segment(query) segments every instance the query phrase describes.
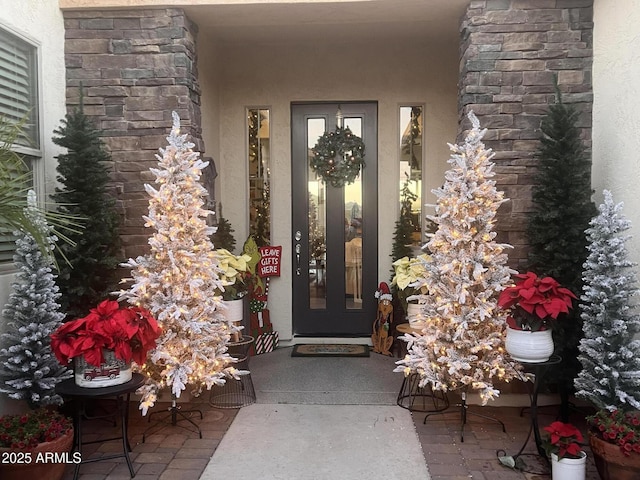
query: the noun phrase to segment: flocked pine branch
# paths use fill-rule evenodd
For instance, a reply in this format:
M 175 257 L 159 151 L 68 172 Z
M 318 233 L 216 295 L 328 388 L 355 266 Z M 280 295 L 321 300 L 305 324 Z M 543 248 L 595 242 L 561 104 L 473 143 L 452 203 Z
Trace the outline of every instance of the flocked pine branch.
M 149 377 L 149 382 L 140 390 L 143 395 L 140 407 L 144 415 L 155 402 L 160 389 L 167 386 L 176 399 L 190 384 L 193 394 L 198 395 L 205 388 L 224 384 L 226 377 L 241 374 L 231 365 L 234 360 L 226 351 L 231 334 L 239 329 L 226 320 L 221 312 L 222 304 L 221 297 L 215 293 L 224 289 L 219 275 L 221 271 L 210 236 L 216 229 L 207 225 L 206 219 L 212 212 L 203 208 L 206 190 L 199 181 L 202 170 L 207 166 L 192 149 L 194 144 L 187 141 L 187 135 L 180 135 L 180 123 L 178 115 L 173 111 L 173 127 L 168 138 L 168 147 L 160 150 L 158 168 L 151 169 L 157 186 L 144 185 L 150 197 L 148 215 L 144 217 L 146 226 L 156 230 L 149 239 L 150 253 L 130 260 L 125 265 L 132 269 L 133 283 L 129 290 L 121 292 L 120 298 L 151 311 L 164 331 L 143 370 Z
M 426 274 L 411 286 L 419 288 L 426 287 L 428 294 L 418 296 L 427 323 L 421 334 L 404 336 L 408 343 L 408 355 L 398 363 L 395 371 L 416 372 L 420 375 L 420 387 L 430 383 L 435 390 L 470 389 L 479 391 L 483 404 L 500 394 L 494 383 L 494 378 L 507 381 L 515 376 L 516 372 L 505 359 L 504 346 L 505 314 L 500 311 L 497 305 L 498 294 L 509 284 L 512 271 L 507 266 L 507 256 L 504 252 L 509 245 L 496 243 L 493 228 L 497 209 L 505 201 L 503 192 L 496 191 L 491 150 L 485 148 L 481 140 L 486 130 L 481 130 L 478 120 L 471 111 L 469 118 L 473 126 L 462 145 L 449 145 L 452 153 L 449 163 L 452 167 L 446 172 L 444 186 L 433 191 L 437 197 L 435 216 L 426 217 L 437 224 L 437 231 L 429 236 L 428 248 L 432 262 L 425 262 Z
M 637 279 L 633 269 L 637 265 L 628 259 L 625 243 L 631 236 L 623 234 L 630 228 L 630 222 L 622 213 L 623 203 L 614 204 L 611 193 L 604 190 L 604 202 L 599 208 L 600 213 L 590 223 L 590 228 L 586 230 L 588 242 L 588 258 L 584 265 L 582 305 L 582 313 L 584 337 L 579 344 L 579 360 L 583 368 L 575 380 L 576 396 L 587 399 L 597 407 L 612 410 L 622 407 L 640 409 L 640 340 L 634 339 L 640 331 L 640 316 L 636 312 L 636 306 L 631 299 L 638 294 Z
M 65 316 L 60 310 L 58 299 L 60 295 L 52 270 L 53 264 L 53 257 L 51 253 L 55 247 L 55 237 L 41 210 L 37 206 L 35 192 L 29 190 L 24 216 L 39 233 L 40 240 L 36 240 L 32 234 L 26 231 L 16 231 L 16 248 L 13 259 L 19 270 L 12 285 L 12 291 L 2 314 L 7 323 L 7 328 L 0 338 L 0 391 L 10 398 L 26 401 L 32 407 L 63 404 L 62 398 L 55 391 L 55 387 L 58 382 L 71 377 L 72 372 L 59 364 L 50 347 L 50 334 L 60 326 Z

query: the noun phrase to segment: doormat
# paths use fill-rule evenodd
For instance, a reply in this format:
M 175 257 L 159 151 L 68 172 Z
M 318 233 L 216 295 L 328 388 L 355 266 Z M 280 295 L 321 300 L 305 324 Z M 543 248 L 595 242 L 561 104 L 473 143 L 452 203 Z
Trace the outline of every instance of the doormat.
M 291 355 L 293 357 L 300 357 L 304 356 L 315 357 L 369 357 L 369 345 L 351 344 L 299 344 L 294 346 Z

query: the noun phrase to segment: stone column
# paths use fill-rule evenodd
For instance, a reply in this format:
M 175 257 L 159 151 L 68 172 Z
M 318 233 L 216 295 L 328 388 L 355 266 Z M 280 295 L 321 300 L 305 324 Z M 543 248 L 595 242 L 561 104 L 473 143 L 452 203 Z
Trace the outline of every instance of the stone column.
M 201 134 L 200 93 L 197 75 L 196 43 L 197 28 L 180 9 L 101 10 L 64 11 L 66 36 L 65 55 L 67 82 L 66 96 L 68 108 L 75 108 L 79 102 L 81 84 L 84 92 L 84 111 L 91 118 L 111 153 L 114 191 L 119 209 L 123 215 L 121 233 L 125 257 L 134 257 L 146 252 L 149 232 L 143 225 L 142 215 L 148 214 L 148 196 L 144 190 L 144 184 L 155 180 L 148 168 L 156 166 L 158 149 L 167 145 L 166 139 L 172 124 L 172 110 L 179 114 L 184 131 L 190 134 L 197 151 L 205 152 Z
M 527 214 L 531 209 L 531 190 L 536 164 L 534 157 L 540 135 L 540 122 L 547 112 L 548 105 L 555 101 L 553 77 L 557 76 L 563 102 L 574 104 L 581 114 L 579 124 L 585 144 L 589 149 L 591 140 L 592 84 L 592 43 L 593 35 L 592 10 L 593 0 L 472 0 L 461 23 L 461 52 L 459 93 L 460 141 L 469 125 L 465 115 L 472 109 L 483 127 L 488 128 L 484 143 L 496 153 L 494 158 L 497 184 L 510 200 L 499 208 L 497 228 L 500 240 L 516 247 L 509 253 L 511 266 L 517 269 L 526 263 L 528 247 L 525 233 Z

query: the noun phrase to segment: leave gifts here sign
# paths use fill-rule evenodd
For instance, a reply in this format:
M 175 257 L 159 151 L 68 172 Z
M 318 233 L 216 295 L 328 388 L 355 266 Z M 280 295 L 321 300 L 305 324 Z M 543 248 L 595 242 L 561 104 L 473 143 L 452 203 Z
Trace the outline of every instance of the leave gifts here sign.
M 265 277 L 280 276 L 281 257 L 282 247 L 280 246 L 259 247 L 261 258 L 258 264 L 257 269 L 258 276 Z

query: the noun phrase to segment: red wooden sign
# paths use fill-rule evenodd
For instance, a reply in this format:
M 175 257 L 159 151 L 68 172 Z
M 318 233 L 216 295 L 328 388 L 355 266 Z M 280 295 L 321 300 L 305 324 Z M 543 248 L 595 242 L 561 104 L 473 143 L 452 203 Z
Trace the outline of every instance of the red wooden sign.
M 280 246 L 259 247 L 261 258 L 258 264 L 257 269 L 258 276 L 263 277 L 280 276 L 280 271 L 282 247 Z

